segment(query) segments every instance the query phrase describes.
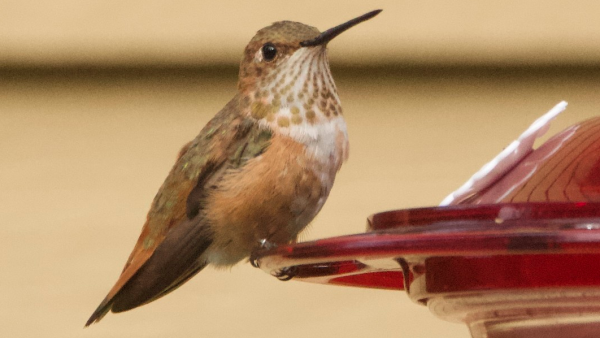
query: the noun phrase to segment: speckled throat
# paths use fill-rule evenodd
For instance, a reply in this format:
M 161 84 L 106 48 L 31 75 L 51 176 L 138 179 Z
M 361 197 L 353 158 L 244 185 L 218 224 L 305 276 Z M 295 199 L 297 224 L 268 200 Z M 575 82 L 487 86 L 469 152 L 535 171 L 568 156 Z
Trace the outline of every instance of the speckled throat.
M 337 92 L 328 64 L 326 48 L 322 47 L 315 48 L 300 48 L 285 61 L 281 66 L 270 70 L 269 74 L 261 79 L 253 93 L 248 93 L 251 97 L 251 116 L 259 120 L 263 120 L 273 126 L 287 127 L 291 124 L 298 125 L 303 123 L 314 124 L 324 119 L 328 120 L 342 113 L 341 106 Z
M 308 147 L 324 160 L 328 160 L 332 152 L 341 152 L 338 160 L 342 161 L 347 155 L 347 134 L 346 125 L 342 115 L 342 109 L 335 84 L 328 65 L 327 51 L 325 45 L 309 48 L 299 48 L 277 67 L 269 69 L 269 73 L 263 76 L 250 91 L 244 93 L 250 103 L 247 107 L 249 114 L 263 125 L 289 136 Z M 256 53 L 255 58 L 260 59 L 262 54 Z M 337 145 L 343 149 L 335 149 Z M 341 136 L 342 142 L 338 141 Z

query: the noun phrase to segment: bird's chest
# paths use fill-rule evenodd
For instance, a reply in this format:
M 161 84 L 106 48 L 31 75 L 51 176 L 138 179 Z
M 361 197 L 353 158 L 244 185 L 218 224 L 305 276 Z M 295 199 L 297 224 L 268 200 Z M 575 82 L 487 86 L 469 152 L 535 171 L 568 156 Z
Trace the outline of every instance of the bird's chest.
M 276 136 L 266 151 L 260 156 L 250 161 L 241 169 L 228 173 L 211 196 L 206 211 L 215 236 L 213 248 L 218 248 L 220 258 L 227 264 L 234 264 L 230 260 L 239 260 L 247 256 L 258 247 L 263 239 L 276 244 L 283 244 L 295 239 L 297 235 L 314 217 L 321 209 L 330 191 L 337 169 L 331 165 L 316 161 L 306 155 L 305 146 L 285 137 Z

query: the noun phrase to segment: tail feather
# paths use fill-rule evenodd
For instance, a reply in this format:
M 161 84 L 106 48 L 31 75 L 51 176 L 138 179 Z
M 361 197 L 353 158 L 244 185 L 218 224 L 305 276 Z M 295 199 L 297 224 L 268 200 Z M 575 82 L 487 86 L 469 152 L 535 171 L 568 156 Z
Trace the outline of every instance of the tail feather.
M 137 271 L 121 285 L 117 284 L 88 320 L 86 326 L 98 321 L 110 311 L 115 312 L 123 312 L 153 301 L 171 292 L 184 283 L 204 268 L 207 264 L 201 257 L 212 243 L 212 235 L 207 225 L 191 220 L 186 220 L 170 230 L 166 237 Z M 122 276 L 128 272 L 126 268 Z
M 112 303 L 109 299 L 105 298 L 93 313 L 87 321 L 85 325 L 85 327 L 87 327 L 96 322 L 99 322 L 111 309 Z

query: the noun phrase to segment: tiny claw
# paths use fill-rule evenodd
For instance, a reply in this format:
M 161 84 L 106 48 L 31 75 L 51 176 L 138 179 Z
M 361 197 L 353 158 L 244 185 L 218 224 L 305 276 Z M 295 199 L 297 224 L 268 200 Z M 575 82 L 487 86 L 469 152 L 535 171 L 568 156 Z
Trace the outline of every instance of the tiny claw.
M 288 281 L 295 277 L 297 275 L 298 271 L 297 267 L 295 266 L 291 266 L 293 267 L 287 267 L 271 273 L 272 275 L 281 281 Z
M 249 261 L 252 266 L 256 268 L 260 268 L 260 264 L 259 263 L 258 258 L 255 253 L 252 253 L 250 256 Z
M 260 249 L 263 250 L 269 250 L 277 247 L 278 246 L 274 243 L 270 242 L 266 239 L 262 239 L 258 241 L 260 245 Z M 260 266 L 258 258 L 256 252 L 252 252 L 252 253 L 249 258 L 249 261 L 252 266 L 256 268 L 260 268 Z

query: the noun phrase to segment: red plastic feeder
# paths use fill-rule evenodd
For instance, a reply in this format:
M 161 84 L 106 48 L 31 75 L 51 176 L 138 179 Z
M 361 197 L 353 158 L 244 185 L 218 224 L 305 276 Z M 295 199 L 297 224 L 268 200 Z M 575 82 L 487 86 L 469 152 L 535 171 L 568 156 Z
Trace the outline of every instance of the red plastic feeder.
M 260 268 L 274 275 L 282 270 L 289 271 L 295 280 L 338 285 L 404 290 L 415 303 L 428 306 L 434 315 L 449 321 L 467 323 L 473 337 L 600 337 L 600 202 L 600 117 L 569 128 L 526 156 L 489 186 L 452 206 L 402 210 L 379 213 L 369 217 L 368 231 L 364 233 L 278 247 L 258 253 Z

